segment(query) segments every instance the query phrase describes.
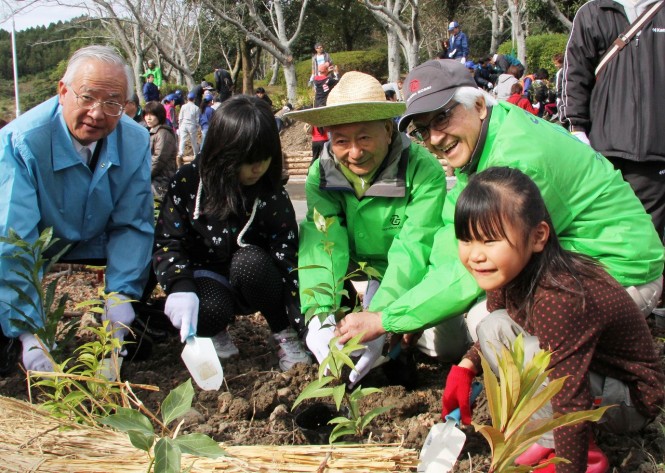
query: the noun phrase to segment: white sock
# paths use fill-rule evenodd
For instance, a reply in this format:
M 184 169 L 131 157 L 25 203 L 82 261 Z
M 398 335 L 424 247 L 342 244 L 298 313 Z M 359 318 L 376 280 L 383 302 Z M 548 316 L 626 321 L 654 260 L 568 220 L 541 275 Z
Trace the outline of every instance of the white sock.
M 19 336 L 22 343 L 22 358 L 23 364 L 26 370 L 37 371 L 53 371 L 52 363 L 46 355 L 44 350 L 34 335 L 29 333 L 25 333 Z

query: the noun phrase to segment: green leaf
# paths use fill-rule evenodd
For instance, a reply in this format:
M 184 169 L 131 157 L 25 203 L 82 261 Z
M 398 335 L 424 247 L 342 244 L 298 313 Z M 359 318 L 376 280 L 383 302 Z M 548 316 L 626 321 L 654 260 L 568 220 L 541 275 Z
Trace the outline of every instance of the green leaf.
M 328 270 L 329 268 L 325 266 L 319 265 L 308 265 L 304 266 L 300 266 L 296 268 L 295 268 L 291 271 L 296 271 L 312 269 L 321 269 Z
M 333 388 L 324 387 L 335 379 L 329 376 L 324 377 L 313 381 L 306 386 L 294 402 L 291 410 L 295 409 L 301 402 L 307 399 L 317 398 L 329 396 L 333 395 Z
M 212 458 L 215 458 L 226 455 L 226 452 L 212 439 L 206 435 L 198 433 L 191 433 L 193 434 L 184 435 L 174 438 L 175 443 L 180 449 L 184 453 Z
M 362 271 L 368 276 L 374 279 L 381 280 L 383 276 L 375 269 L 373 267 L 368 266 L 362 269 Z
M 107 425 L 123 432 L 134 431 L 141 432 L 149 435 L 154 433 L 153 427 L 149 419 L 144 415 L 135 410 L 119 407 L 114 415 L 112 414 L 100 420 L 103 425 Z
M 355 428 L 355 424 L 351 421 L 345 418 L 340 418 L 345 420 L 346 422 L 336 425 L 330 435 L 329 439 L 329 443 L 333 443 L 339 438 L 343 436 L 350 435 L 354 435 L 356 432 Z M 337 420 L 336 418 L 332 420 Z
M 132 430 L 127 432 L 129 439 L 131 443 L 134 447 L 149 453 L 155 440 L 156 436 L 153 434 L 146 434 L 142 432 Z
M 346 390 L 346 386 L 344 384 L 340 384 L 340 385 L 334 387 L 333 390 L 332 396 L 336 406 L 336 408 L 339 412 Z
M 154 455 L 155 459 L 154 470 L 155 473 L 180 473 L 181 459 L 181 451 L 175 443 L 174 440 L 168 437 L 163 437 L 155 444 Z
M 378 407 L 373 409 L 365 415 L 361 416 L 359 428 L 362 432 L 374 418 L 390 410 L 392 407 Z
M 191 378 L 186 381 L 169 393 L 162 403 L 162 416 L 163 422 L 167 425 L 175 419 L 185 414 L 191 407 L 194 395 L 194 390 L 192 385 Z

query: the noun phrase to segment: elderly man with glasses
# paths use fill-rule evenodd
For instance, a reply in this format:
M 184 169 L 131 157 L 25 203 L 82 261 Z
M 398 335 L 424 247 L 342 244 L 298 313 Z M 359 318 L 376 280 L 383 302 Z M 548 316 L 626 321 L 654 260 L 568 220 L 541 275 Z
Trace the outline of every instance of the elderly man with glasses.
M 106 293 L 116 292 L 121 300 L 140 297 L 146 284 L 153 239 L 153 207 L 150 172 L 151 156 L 148 131 L 123 114 L 124 106 L 133 91 L 132 72 L 122 58 L 109 47 L 89 46 L 75 52 L 58 87 L 58 94 L 13 121 L 0 132 L 0 188 L 3 198 L 0 202 L 0 235 L 6 236 L 11 228 L 23 239 L 33 243 L 44 228 L 53 227 L 53 236 L 60 240 L 45 257 L 49 258 L 69 244 L 62 261 L 106 265 Z M 17 295 L 12 285 L 20 287 L 31 300 L 38 300 L 35 291 L 14 272 L 22 267 L 9 257 L 17 250 L 12 244 L 0 243 L 0 319 L 3 335 L 0 345 L 2 353 L 19 338 L 23 347 L 23 366 L 29 370 L 51 370 L 51 363 L 32 333 L 14 323 L 11 319 L 22 319 L 22 312 L 33 329 L 44 323 L 33 307 Z M 135 315 L 130 303 L 108 304 L 103 317 L 119 328 L 115 335 L 122 339 Z
M 404 111 L 404 103 L 386 101 L 382 86 L 373 76 L 351 70 L 343 75 L 336 87 L 329 94 L 326 106 L 289 113 L 289 117 L 323 128 L 330 138 L 316 161 L 310 166 L 305 186 L 308 210 L 305 221 L 300 224 L 299 265 L 306 269 L 299 270 L 302 313 L 315 313 L 309 322 L 306 340 L 308 347 L 321 364 L 329 352 L 330 341 L 337 334 L 343 336 L 350 325 L 343 318 L 335 327 L 340 315 L 336 308 L 344 304 L 341 293 L 333 294 L 311 291 L 320 283 L 334 288 L 338 277 L 363 262 L 374 269 L 362 301 L 365 311 L 348 314 L 364 337 L 365 348 L 349 377 L 349 386 L 353 387 L 370 371 L 383 352 L 387 332 L 403 333 L 399 321 L 381 316 L 381 310 L 390 311 L 392 303 L 420 282 L 426 271 L 434 235 L 442 223 L 441 215 L 446 189 L 446 182 L 441 165 L 431 154 L 399 132 L 393 119 Z M 448 361 L 458 361 L 468 345 L 463 317 L 448 323 L 447 337 Z M 335 222 L 328 227 L 326 238 L 335 245 L 330 256 L 318 230 L 314 210 Z M 409 315 L 415 318 L 427 318 L 429 314 L 415 312 Z M 344 287 L 351 295 L 354 289 L 348 285 Z M 366 325 L 377 329 L 365 330 Z

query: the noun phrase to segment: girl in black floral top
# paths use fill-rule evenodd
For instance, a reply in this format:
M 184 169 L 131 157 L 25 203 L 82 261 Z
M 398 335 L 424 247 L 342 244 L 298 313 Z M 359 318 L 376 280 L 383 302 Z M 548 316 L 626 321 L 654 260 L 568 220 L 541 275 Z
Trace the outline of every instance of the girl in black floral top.
M 281 144 L 272 112 L 264 102 L 253 97 L 237 96 L 223 103 L 212 117 L 208 133 L 201 154 L 191 164 L 181 167 L 170 184 L 156 227 L 153 263 L 158 280 L 168 295 L 164 309 L 174 326 L 179 329 L 183 341 L 191 335 L 211 337 L 221 359 L 229 358 L 239 353 L 226 329 L 236 314 L 247 314 L 260 311 L 269 325 L 278 348 L 281 369 L 286 370 L 298 362 L 311 363 L 310 358 L 303 349 L 298 336 L 304 326 L 298 303 L 298 274 L 292 271 L 297 265 L 297 225 L 292 204 L 280 181 L 282 166 Z

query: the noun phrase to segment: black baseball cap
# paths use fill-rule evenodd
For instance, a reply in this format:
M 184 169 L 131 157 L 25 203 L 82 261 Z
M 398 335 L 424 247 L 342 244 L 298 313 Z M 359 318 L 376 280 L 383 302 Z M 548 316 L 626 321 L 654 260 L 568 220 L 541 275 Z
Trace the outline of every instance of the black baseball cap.
M 399 122 L 398 127 L 400 131 L 404 131 L 412 120 L 413 116 L 438 110 L 446 106 L 452 99 L 457 89 L 465 86 L 477 88 L 475 81 L 463 63 L 449 59 L 434 59 L 426 62 L 412 69 L 405 79 L 403 89 L 406 94 L 406 102 L 407 108 Z

